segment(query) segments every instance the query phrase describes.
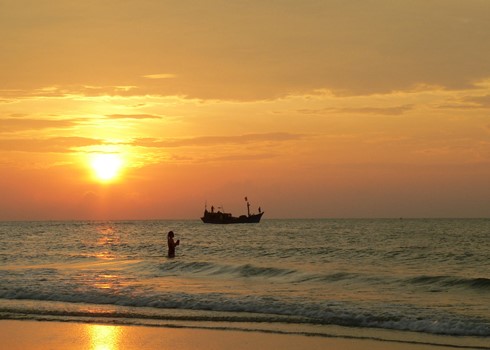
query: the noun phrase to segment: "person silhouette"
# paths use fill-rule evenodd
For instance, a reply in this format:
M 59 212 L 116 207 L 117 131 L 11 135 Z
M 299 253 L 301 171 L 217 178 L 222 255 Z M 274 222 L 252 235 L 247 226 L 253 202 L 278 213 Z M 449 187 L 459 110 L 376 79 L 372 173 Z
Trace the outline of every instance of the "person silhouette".
M 174 241 L 174 235 L 173 231 L 169 231 L 167 235 L 168 251 L 168 257 L 171 258 L 175 257 L 175 247 L 179 245 L 180 244 L 180 240 Z

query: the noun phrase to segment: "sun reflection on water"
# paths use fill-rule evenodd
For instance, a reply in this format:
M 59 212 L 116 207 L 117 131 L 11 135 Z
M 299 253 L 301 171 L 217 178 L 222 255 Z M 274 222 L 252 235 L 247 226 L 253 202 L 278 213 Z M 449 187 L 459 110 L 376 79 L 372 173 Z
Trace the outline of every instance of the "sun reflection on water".
M 102 274 L 95 277 L 94 285 L 96 288 L 103 289 L 112 289 L 117 285 L 119 284 L 119 276 L 112 274 Z
M 116 231 L 113 227 L 109 226 L 98 226 L 97 230 L 99 234 L 99 237 L 97 241 L 97 246 L 103 249 L 96 254 L 97 258 L 105 260 L 111 260 L 117 258 L 112 250 L 120 244 L 120 238 Z
M 117 326 L 95 325 L 87 325 L 90 338 L 90 350 L 119 350 L 119 344 L 122 333 L 122 328 Z

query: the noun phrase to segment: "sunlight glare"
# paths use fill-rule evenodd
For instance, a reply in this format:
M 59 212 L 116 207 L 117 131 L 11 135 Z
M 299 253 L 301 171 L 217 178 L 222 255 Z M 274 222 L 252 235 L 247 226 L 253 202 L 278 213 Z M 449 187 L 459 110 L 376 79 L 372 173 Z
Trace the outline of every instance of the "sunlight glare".
M 115 350 L 119 349 L 119 339 L 121 331 L 121 327 L 114 326 L 96 325 L 87 325 L 91 340 L 91 350 Z
M 120 156 L 116 154 L 98 154 L 94 155 L 91 161 L 91 166 L 94 172 L 95 177 L 99 180 L 105 182 L 115 179 L 119 173 L 122 166 L 122 160 Z

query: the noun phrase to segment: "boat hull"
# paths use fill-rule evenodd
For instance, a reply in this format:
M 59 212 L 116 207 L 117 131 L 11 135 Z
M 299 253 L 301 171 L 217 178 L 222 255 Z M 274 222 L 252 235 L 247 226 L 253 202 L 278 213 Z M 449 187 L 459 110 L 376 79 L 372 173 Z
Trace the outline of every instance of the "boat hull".
M 259 223 L 264 212 L 257 214 L 248 215 L 244 215 L 237 217 L 230 216 L 232 214 L 217 212 L 218 213 L 205 212 L 203 217 L 201 219 L 204 223 L 215 224 L 231 224 L 254 223 Z

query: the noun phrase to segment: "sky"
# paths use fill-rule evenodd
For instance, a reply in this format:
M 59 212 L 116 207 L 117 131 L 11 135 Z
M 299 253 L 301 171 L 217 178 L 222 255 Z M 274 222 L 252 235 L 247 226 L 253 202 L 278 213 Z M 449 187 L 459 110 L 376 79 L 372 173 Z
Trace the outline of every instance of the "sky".
M 0 0 L 0 220 L 41 220 L 198 219 L 207 204 L 237 215 L 246 212 L 245 196 L 254 212 L 261 205 L 265 218 L 335 218 L 490 217 L 490 0 L 303 0 L 299 1 L 159 0 Z

